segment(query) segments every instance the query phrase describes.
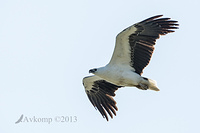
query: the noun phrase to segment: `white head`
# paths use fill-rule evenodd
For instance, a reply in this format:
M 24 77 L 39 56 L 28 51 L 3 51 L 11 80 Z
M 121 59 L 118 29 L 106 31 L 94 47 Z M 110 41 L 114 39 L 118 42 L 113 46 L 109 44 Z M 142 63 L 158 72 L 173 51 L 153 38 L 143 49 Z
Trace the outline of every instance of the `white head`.
M 91 73 L 101 77 L 103 75 L 105 75 L 106 71 L 105 72 L 105 67 L 101 67 L 99 68 L 94 68 L 89 70 L 89 73 Z

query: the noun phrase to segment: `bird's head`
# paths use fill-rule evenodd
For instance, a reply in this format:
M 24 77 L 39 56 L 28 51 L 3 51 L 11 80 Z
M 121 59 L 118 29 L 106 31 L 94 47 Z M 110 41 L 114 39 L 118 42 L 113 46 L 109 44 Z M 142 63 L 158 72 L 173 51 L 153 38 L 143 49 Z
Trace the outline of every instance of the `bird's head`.
M 97 68 L 93 68 L 95 69 L 91 69 L 90 68 L 89 73 L 93 73 L 94 74 L 97 70 Z

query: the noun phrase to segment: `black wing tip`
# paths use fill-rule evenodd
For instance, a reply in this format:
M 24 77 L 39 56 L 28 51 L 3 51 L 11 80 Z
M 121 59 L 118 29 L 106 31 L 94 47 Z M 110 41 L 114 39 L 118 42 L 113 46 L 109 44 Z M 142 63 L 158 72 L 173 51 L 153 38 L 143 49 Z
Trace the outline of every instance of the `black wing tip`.
M 103 118 L 105 118 L 107 122 L 109 121 L 108 117 L 104 115 Z
M 158 18 L 163 16 L 163 14 L 159 14 L 161 15 L 155 15 L 151 17 L 146 19 L 147 21 L 149 19 L 150 20 Z
M 157 18 L 162 17 L 164 15 L 162 14 L 158 15 L 154 15 L 153 17 L 150 17 L 154 19 Z
M 164 20 L 162 21 L 167 21 L 167 22 L 177 25 L 175 26 L 179 26 L 179 24 L 174 24 L 179 22 L 174 20 L 169 20 L 172 19 L 168 17 L 164 18 L 160 18 L 163 17 L 162 13 L 161 15 L 155 15 L 140 22 L 141 23 L 152 21 L 158 20 L 159 21 Z
M 113 119 L 114 117 L 113 117 L 113 114 L 114 114 L 114 116 L 116 116 L 116 112 L 117 110 L 115 112 L 112 111 L 112 113 L 108 113 L 111 119 Z M 102 115 L 104 119 L 105 117 L 106 121 L 109 121 L 109 119 L 107 115 Z M 112 113 L 114 113 L 112 114 Z M 107 111 L 108 112 L 108 111 Z
M 139 22 L 142 24 L 155 24 L 160 25 L 158 26 L 162 29 L 160 35 L 166 35 L 164 34 L 175 32 L 175 31 L 171 29 L 179 29 L 178 25 L 179 27 L 178 21 L 174 20 L 170 20 L 172 19 L 168 17 L 158 18 L 164 16 L 162 15 L 156 15 L 154 16 L 149 18 L 144 20 L 145 21 Z
M 142 21 L 139 23 L 147 22 L 151 20 L 153 20 L 157 18 L 164 16 L 162 15 L 157 15 L 153 16 Z

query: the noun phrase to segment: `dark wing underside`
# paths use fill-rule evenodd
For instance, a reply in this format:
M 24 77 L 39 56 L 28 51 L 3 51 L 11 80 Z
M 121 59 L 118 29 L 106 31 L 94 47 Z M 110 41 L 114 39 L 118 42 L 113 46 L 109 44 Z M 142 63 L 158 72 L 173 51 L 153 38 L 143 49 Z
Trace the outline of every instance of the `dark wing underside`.
M 160 35 L 164 35 L 168 33 L 174 32 L 174 31 L 170 29 L 177 29 L 178 27 L 177 21 L 170 20 L 170 18 L 158 18 L 162 16 L 163 15 L 159 15 L 152 17 L 145 20 L 134 25 L 137 29 L 134 34 L 129 35 L 129 42 L 131 50 L 131 63 L 130 61 L 131 66 L 135 69 L 135 72 L 141 75 L 144 68 L 149 64 L 152 54 L 154 50 L 154 46 L 156 41 L 156 39 L 158 39 Z
M 84 87 L 86 88 L 85 90 L 88 97 L 90 101 L 96 109 L 100 110 L 99 111 L 102 115 L 108 122 L 108 118 L 107 113 L 109 114 L 111 118 L 113 118 L 113 114 L 116 115 L 116 111 L 118 110 L 115 100 L 112 97 L 116 96 L 114 92 L 119 88 L 123 86 L 118 86 L 108 82 L 102 79 L 101 80 L 97 80 L 93 82 L 90 88 Z M 84 86 L 87 86 L 87 82 L 84 82 Z M 89 77 L 87 78 L 91 78 L 93 77 Z

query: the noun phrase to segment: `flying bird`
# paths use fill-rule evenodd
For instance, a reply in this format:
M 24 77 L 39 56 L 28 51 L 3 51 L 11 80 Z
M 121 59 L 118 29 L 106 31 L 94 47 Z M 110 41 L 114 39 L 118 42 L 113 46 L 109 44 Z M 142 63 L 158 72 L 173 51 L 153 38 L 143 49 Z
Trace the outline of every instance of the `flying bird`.
M 159 91 L 159 90 L 155 81 L 151 79 L 141 76 L 145 67 L 149 64 L 152 54 L 154 50 L 154 46 L 156 41 L 161 35 L 165 35 L 175 31 L 172 29 L 178 29 L 179 24 L 177 24 L 178 21 L 171 20 L 171 18 L 160 18 L 164 15 L 156 15 L 135 24 L 127 28 L 118 34 L 116 38 L 116 42 L 114 51 L 112 57 L 110 61 L 106 66 L 98 68 L 90 69 L 89 72 L 95 75 L 84 77 L 83 80 L 83 84 L 85 88 L 85 91 L 90 101 L 95 108 L 98 109 L 102 116 L 108 121 L 108 113 L 112 119 L 114 114 L 115 116 L 118 109 L 116 105 L 116 101 L 112 98 L 115 96 L 115 91 L 119 88 L 127 86 L 132 87 L 137 87 L 138 89 Z

